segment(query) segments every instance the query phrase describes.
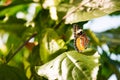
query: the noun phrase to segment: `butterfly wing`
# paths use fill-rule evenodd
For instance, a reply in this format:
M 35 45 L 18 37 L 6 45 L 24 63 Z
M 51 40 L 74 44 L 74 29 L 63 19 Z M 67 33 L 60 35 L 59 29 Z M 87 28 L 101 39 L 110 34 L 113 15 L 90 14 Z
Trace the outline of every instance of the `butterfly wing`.
M 87 46 L 89 41 L 88 38 L 85 33 L 79 31 L 81 30 L 77 27 L 79 26 L 75 24 L 73 27 L 74 29 L 74 39 L 75 37 L 74 42 L 75 49 L 79 52 L 81 52 L 86 49 Z

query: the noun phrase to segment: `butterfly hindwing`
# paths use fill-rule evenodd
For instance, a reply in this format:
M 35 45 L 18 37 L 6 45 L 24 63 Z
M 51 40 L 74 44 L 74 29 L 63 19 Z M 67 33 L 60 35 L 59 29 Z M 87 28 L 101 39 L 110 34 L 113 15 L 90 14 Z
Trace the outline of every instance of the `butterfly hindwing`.
M 89 41 L 87 36 L 86 35 L 83 31 L 84 30 L 80 29 L 78 25 L 76 23 L 74 26 L 73 24 L 74 34 L 74 43 L 75 49 L 79 52 L 81 52 L 86 49 L 87 46 Z

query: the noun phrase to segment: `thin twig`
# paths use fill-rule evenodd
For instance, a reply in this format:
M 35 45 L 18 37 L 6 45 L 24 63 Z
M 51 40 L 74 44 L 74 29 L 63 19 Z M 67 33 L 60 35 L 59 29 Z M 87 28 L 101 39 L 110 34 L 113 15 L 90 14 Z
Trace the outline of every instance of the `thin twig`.
M 89 3 L 89 1 L 84 2 L 86 1 L 82 2 L 74 9 L 69 13 L 67 14 L 62 18 L 63 20 L 70 16 L 70 15 L 74 13 L 81 7 L 87 3 Z
M 56 29 L 58 29 L 60 25 L 61 25 L 64 20 L 63 18 L 58 24 L 53 27 Z
M 69 13 L 64 16 L 63 17 L 59 23 L 53 28 L 58 29 L 62 22 L 68 17 L 72 14 L 76 12 L 80 7 L 89 2 L 88 0 L 87 2 L 81 3 L 74 9 Z
M 21 46 L 17 48 L 15 52 L 14 51 L 13 55 L 10 56 L 6 61 L 7 64 L 19 51 L 29 42 L 30 38 L 31 39 L 37 35 L 37 33 L 34 33 L 29 39 L 24 42 Z

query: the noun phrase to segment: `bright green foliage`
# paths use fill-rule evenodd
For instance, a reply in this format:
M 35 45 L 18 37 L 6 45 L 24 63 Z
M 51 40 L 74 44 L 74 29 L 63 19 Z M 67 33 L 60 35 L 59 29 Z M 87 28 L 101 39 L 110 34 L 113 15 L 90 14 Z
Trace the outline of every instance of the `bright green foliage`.
M 120 5 L 120 0 L 1 0 L 0 3 L 0 80 L 28 80 L 26 79 L 33 80 L 45 80 L 47 79 L 52 80 L 54 79 L 63 80 L 106 80 L 113 74 L 115 74 L 118 80 L 120 80 L 120 73 L 118 69 L 120 62 L 117 60 L 112 60 L 109 55 L 115 54 L 119 55 L 120 51 L 120 28 L 116 29 L 112 29 L 103 33 L 97 34 L 88 29 L 84 30 L 86 34 L 89 38 L 88 48 L 83 51 L 84 52 L 79 53 L 74 49 L 74 45 L 73 28 L 72 24 L 74 23 L 79 24 L 81 29 L 85 23 L 90 20 L 98 17 L 111 14 L 109 16 L 115 15 L 119 15 Z M 110 51 L 105 51 L 103 44 L 108 45 Z M 101 50 L 101 53 L 97 50 L 98 46 Z
M 88 80 L 92 79 L 92 77 L 93 73 L 92 73 L 94 68 L 97 67 L 98 67 L 98 62 L 94 62 L 95 58 L 97 61 L 98 57 L 97 55 L 97 57 L 84 55 L 84 54 L 77 53 L 76 51 L 68 51 L 70 52 L 66 52 L 62 54 L 58 57 L 48 63 L 44 65 L 39 68 L 40 67 L 36 67 L 38 68 L 38 71 L 37 71 L 39 75 L 45 76 L 50 80 L 56 80 L 54 79 L 62 80 L 60 79 L 65 80 L 79 80 L 83 79 L 84 80 Z M 94 73 L 94 78 L 96 78 L 96 76 Z M 98 70 L 96 69 L 95 69 L 96 71 Z
M 67 17 L 65 23 L 68 23 L 66 24 L 70 23 L 71 24 L 77 22 L 89 20 L 94 18 L 102 16 L 108 14 L 112 13 L 112 12 L 120 10 L 120 6 L 117 4 L 120 4 L 120 2 L 117 0 L 110 0 L 106 1 L 108 0 L 102 1 L 98 0 L 100 1 L 95 0 L 97 1 L 91 1 L 87 0 L 89 1 L 83 0 L 80 2 L 82 3 L 78 3 L 74 2 L 73 4 L 76 4 L 70 8 L 67 13 L 67 15 L 70 17 Z
M 61 49 L 66 49 L 65 42 L 61 39 L 59 37 L 56 32 L 52 29 L 46 28 L 48 29 L 42 30 L 42 33 L 45 33 L 40 36 L 41 37 L 40 46 L 40 53 L 41 59 L 44 63 L 48 61 L 50 55 L 54 55 L 55 52 Z

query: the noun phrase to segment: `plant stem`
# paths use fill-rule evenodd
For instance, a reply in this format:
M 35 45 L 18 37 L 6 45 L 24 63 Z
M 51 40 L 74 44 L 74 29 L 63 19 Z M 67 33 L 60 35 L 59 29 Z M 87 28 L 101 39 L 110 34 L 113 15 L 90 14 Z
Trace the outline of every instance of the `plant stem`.
M 37 33 L 33 33 L 35 34 L 31 35 L 29 39 L 25 41 L 21 46 L 20 44 L 20 48 L 19 46 L 14 53 L 12 53 L 14 54 L 10 56 L 6 61 L 7 64 L 19 51 L 29 42 L 30 38 L 31 39 L 37 35 Z
M 58 29 L 60 25 L 61 25 L 64 20 L 63 18 L 58 24 L 54 26 L 54 29 Z

